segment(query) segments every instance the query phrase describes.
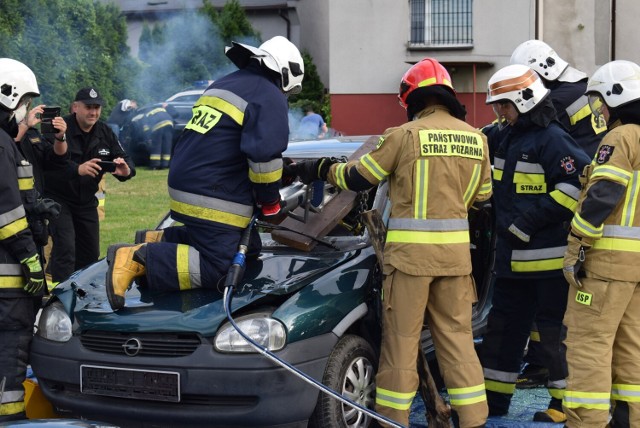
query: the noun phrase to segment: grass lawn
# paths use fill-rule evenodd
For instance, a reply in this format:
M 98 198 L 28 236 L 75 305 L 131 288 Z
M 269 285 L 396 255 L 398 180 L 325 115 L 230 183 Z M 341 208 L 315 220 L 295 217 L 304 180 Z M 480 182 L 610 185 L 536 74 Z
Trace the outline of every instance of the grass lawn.
M 136 176 L 126 182 L 120 182 L 111 175 L 107 173 L 105 211 L 107 216 L 100 224 L 100 251 L 101 257 L 105 256 L 107 247 L 114 243 L 133 243 L 136 230 L 154 228 L 169 210 L 169 199 L 167 189 L 167 180 L 168 170 L 150 171 L 145 167 L 138 167 Z

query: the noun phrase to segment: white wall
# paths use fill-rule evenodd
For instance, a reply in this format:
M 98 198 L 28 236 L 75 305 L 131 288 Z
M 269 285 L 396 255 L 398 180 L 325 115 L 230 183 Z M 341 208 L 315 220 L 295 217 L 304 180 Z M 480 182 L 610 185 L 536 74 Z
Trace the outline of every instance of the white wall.
M 408 2 L 404 0 L 328 0 L 330 4 L 329 44 L 331 56 L 330 71 L 331 94 L 347 94 L 360 93 L 367 94 L 390 93 L 397 91 L 401 76 L 410 67 L 407 63 L 406 48 L 409 32 L 409 19 Z
M 458 50 L 441 50 L 435 49 L 407 50 L 410 29 L 409 0 L 328 0 L 331 4 L 329 34 L 331 54 L 331 69 L 330 74 L 331 92 L 335 94 L 364 93 L 392 93 L 397 91 L 400 79 L 410 65 L 427 56 L 433 57 L 442 62 L 489 62 L 494 64 L 494 68 L 478 68 L 476 78 L 477 90 L 482 93 L 490 76 L 498 69 L 508 64 L 511 53 L 518 44 L 533 37 L 535 30 L 533 16 L 535 0 L 474 0 L 474 40 L 472 49 Z M 474 90 L 471 67 L 457 67 L 452 76 L 456 88 L 464 93 Z
M 331 54 L 329 42 L 330 20 L 329 7 L 329 1 L 307 0 L 301 0 L 296 2 L 297 16 L 300 22 L 300 44 L 297 46 L 302 50 L 306 50 L 313 57 L 313 62 L 316 66 L 319 76 L 325 87 L 330 87 L 330 68 L 332 61 L 330 62 Z
M 615 16 L 616 22 L 616 31 L 615 38 L 616 44 L 615 59 L 625 59 L 640 64 L 640 48 L 639 44 L 640 40 L 638 27 L 640 20 L 640 1 L 636 0 L 616 0 L 617 12 Z

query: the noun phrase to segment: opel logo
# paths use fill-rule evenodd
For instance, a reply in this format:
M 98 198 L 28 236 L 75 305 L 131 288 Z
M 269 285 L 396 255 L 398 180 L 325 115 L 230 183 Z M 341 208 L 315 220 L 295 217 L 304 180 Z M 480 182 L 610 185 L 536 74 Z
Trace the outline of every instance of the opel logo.
M 126 341 L 122 346 L 123 349 L 126 355 L 132 357 L 138 355 L 142 349 L 143 348 L 142 343 L 139 339 L 135 338 L 131 338 Z

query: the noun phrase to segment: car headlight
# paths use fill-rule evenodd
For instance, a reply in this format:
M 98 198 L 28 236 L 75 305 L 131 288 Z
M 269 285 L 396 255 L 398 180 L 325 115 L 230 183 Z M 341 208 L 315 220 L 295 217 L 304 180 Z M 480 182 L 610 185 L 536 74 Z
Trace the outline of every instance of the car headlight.
M 39 319 L 37 333 L 39 336 L 49 340 L 60 342 L 67 342 L 72 336 L 72 324 L 70 318 L 64 309 L 63 305 L 59 302 L 55 302 L 43 308 Z
M 278 320 L 271 318 L 269 314 L 259 313 L 240 317 L 235 321 L 239 328 L 250 338 L 260 346 L 271 351 L 276 351 L 282 349 L 286 343 L 286 330 L 283 324 Z M 214 343 L 216 350 L 223 352 L 235 352 L 240 353 L 257 352 L 235 329 L 229 322 L 220 329 L 215 338 Z

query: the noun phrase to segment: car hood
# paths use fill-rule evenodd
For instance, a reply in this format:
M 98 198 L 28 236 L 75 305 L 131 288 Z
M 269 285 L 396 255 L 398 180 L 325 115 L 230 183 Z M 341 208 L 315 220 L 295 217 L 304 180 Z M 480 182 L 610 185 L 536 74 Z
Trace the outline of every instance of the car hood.
M 106 259 L 102 260 L 77 273 L 53 289 L 54 296 L 61 301 L 74 322 L 76 330 L 95 330 L 153 332 L 180 331 L 199 332 L 205 336 L 212 336 L 225 319 L 222 282 L 218 289 L 209 288 L 177 292 L 153 292 L 135 283 L 126 296 L 126 307 L 114 313 L 106 298 L 105 281 L 107 266 Z M 318 295 L 323 283 L 331 282 L 333 287 L 345 288 L 339 281 L 351 284 L 346 288 L 361 289 L 365 282 L 370 266 L 363 266 L 360 259 L 361 250 L 348 251 L 332 251 L 308 254 L 286 252 L 278 253 L 264 253 L 257 259 L 248 261 L 244 279 L 234 291 L 231 308 L 234 314 L 248 307 L 276 307 L 305 287 L 315 290 L 313 295 Z

